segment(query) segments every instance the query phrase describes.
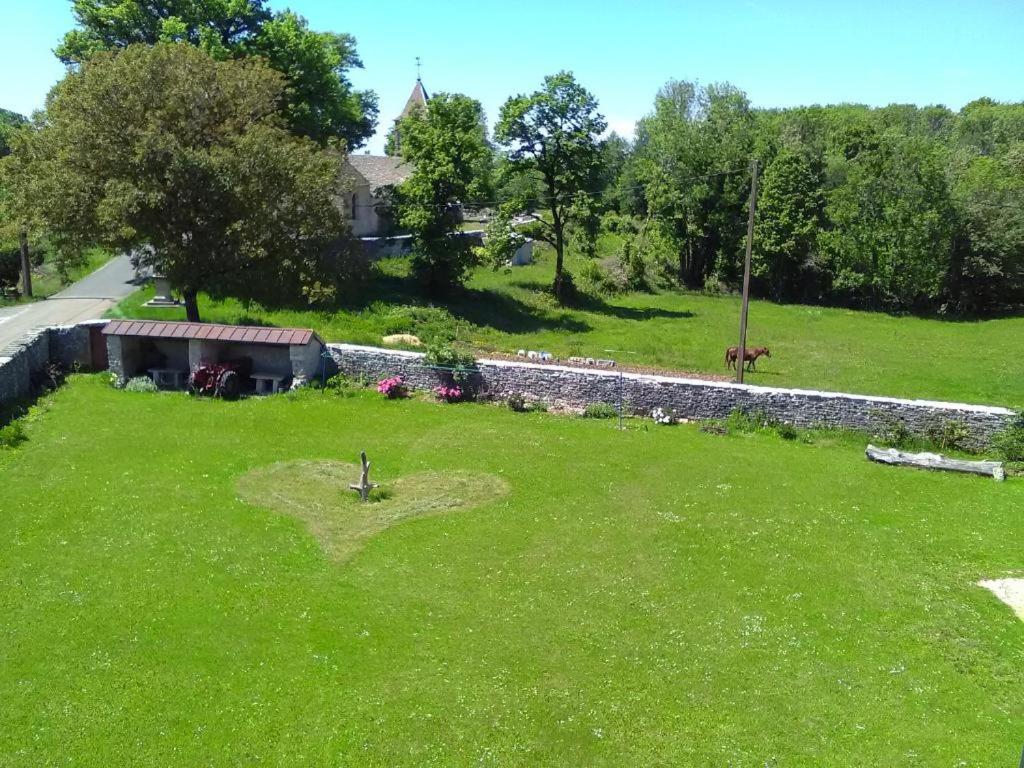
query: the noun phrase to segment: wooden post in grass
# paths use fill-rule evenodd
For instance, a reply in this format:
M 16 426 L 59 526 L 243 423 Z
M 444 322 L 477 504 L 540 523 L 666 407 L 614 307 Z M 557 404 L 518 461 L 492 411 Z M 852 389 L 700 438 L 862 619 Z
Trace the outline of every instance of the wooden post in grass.
M 359 484 L 350 484 L 350 489 L 358 492 L 363 503 L 369 501 L 369 492 L 378 485 L 369 481 L 369 474 L 370 464 L 367 458 L 366 452 L 362 451 L 360 455 L 361 461 L 361 475 Z
M 737 383 L 743 383 L 746 345 L 746 341 L 752 250 L 758 189 L 758 160 L 754 159 L 751 164 L 751 185 L 743 283 L 742 290 L 742 299 L 740 323 L 740 336 L 737 354 Z

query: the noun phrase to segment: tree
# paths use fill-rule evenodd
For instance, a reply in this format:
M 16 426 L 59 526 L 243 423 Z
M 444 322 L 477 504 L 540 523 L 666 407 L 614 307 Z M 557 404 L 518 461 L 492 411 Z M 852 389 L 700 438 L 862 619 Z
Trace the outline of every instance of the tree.
M 643 187 L 648 208 L 662 223 L 662 229 L 676 241 L 679 257 L 679 281 L 688 288 L 700 289 L 712 277 L 735 282 L 741 273 L 741 257 L 745 235 L 746 203 L 749 193 L 749 175 L 744 172 L 751 160 L 754 136 L 754 118 L 745 94 L 729 84 L 714 84 L 704 88 L 689 82 L 672 81 L 661 88 L 655 100 L 655 111 L 640 121 L 638 129 L 636 174 Z
M 12 196 L 0 182 L 0 291 L 14 288 L 20 278 L 24 292 L 27 296 L 32 296 L 31 266 L 27 223 L 16 214 Z M 0 109 L 0 161 L 10 154 L 10 145 L 16 131 L 23 129 L 28 125 L 28 119 L 17 113 L 4 109 Z
M 353 36 L 343 34 L 312 32 L 305 19 L 289 11 L 272 14 L 261 0 L 72 0 L 72 11 L 80 27 L 67 33 L 55 52 L 69 66 L 78 66 L 98 51 L 120 49 L 133 44 L 153 45 L 159 42 L 185 42 L 196 45 L 218 60 L 256 55 L 263 57 L 288 80 L 284 95 L 286 115 L 293 132 L 323 143 L 333 139 L 344 141 L 350 150 L 361 146 L 374 131 L 378 104 L 373 92 L 354 90 L 347 73 L 362 66 Z
M 461 283 L 474 258 L 469 241 L 460 235 L 461 204 L 470 199 L 485 199 L 488 190 L 492 152 L 487 141 L 483 110 L 479 102 L 463 95 L 439 93 L 432 98 L 424 109 L 415 110 L 400 122 L 402 158 L 413 167 L 412 173 L 396 190 L 396 205 L 398 224 L 413 234 L 413 270 L 430 293 L 442 293 Z
M 802 152 L 784 147 L 767 168 L 763 176 L 753 243 L 752 273 L 767 288 L 768 296 L 777 301 L 804 300 L 817 297 L 806 283 L 814 280 L 811 270 L 816 250 L 818 232 L 823 222 L 824 202 L 822 171 Z
M 8 110 L 0 108 L 0 159 L 10 153 L 10 136 L 16 129 L 27 124 L 28 119 L 18 113 Z
M 497 142 L 507 148 L 508 169 L 514 176 L 535 176 L 543 192 L 541 197 L 525 196 L 514 203 L 533 216 L 536 223 L 532 233 L 536 238 L 551 244 L 555 248 L 556 260 L 553 291 L 557 300 L 565 301 L 564 257 L 566 229 L 573 221 L 585 221 L 591 214 L 590 206 L 600 181 L 601 160 L 599 138 L 606 128 L 606 122 L 599 112 L 596 98 L 578 83 L 570 72 L 561 72 L 545 78 L 543 88 L 528 96 L 520 95 L 508 99 L 502 107 L 495 133 Z M 542 206 L 549 218 L 536 214 Z
M 17 194 L 20 209 L 36 215 L 60 250 L 75 252 L 93 244 L 134 252 L 135 262 L 160 270 L 184 294 L 188 319 L 198 321 L 197 292 L 265 299 L 301 293 L 310 299 L 329 295 L 336 285 L 327 267 L 340 256 L 330 251 L 345 227 L 335 198 L 339 193 L 339 155 L 289 133 L 276 110 L 285 85 L 282 76 L 257 59 L 217 61 L 196 47 L 178 43 L 159 43 L 154 46 L 131 46 L 117 53 L 98 52 L 54 88 L 37 131 L 17 133 L 5 177 Z
M 1024 142 L 1001 158 L 978 156 L 968 161 L 967 166 L 958 172 L 954 184 L 954 199 L 959 227 L 949 278 L 949 294 L 955 308 L 963 312 L 974 314 L 1004 310 L 1024 303 Z
M 950 265 L 954 218 L 946 183 L 945 170 L 940 153 L 927 140 L 883 134 L 877 149 L 862 149 L 847 165 L 844 183 L 830 192 L 826 211 L 832 227 L 820 237 L 823 254 L 830 260 L 834 275 L 834 286 L 841 296 L 879 308 L 922 308 L 933 304 L 944 286 Z

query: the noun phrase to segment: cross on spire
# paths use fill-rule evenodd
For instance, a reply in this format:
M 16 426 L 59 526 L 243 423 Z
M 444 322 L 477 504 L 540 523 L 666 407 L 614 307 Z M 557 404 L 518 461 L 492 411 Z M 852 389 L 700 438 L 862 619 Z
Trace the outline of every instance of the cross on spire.
M 416 60 L 417 76 L 417 81 L 421 81 L 421 57 L 416 55 L 415 62 Z

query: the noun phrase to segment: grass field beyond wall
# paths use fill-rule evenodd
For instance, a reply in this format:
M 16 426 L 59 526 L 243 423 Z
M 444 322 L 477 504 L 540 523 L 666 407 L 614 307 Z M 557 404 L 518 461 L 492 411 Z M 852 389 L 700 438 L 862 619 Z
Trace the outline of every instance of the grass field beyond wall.
M 345 398 L 316 392 L 228 403 L 112 390 L 98 377 L 75 377 L 29 418 L 27 443 L 0 453 L 0 760 L 3 766 L 338 766 L 566 765 L 795 766 L 1011 766 L 1018 760 L 1024 719 L 1024 622 L 974 583 L 1024 570 L 1024 484 L 883 467 L 865 462 L 860 444 L 810 445 L 764 436 L 703 435 L 695 427 L 614 429 L 613 422 L 511 412 L 499 407 L 382 400 L 373 392 Z M 333 557 L 298 519 L 264 507 L 293 485 L 285 473 L 264 471 L 279 461 L 354 461 L 365 448 L 389 504 L 404 504 L 402 477 L 445 478 L 456 472 L 493 480 L 478 507 L 406 521 L 375 534 L 345 560 Z
M 379 345 L 384 334 L 416 333 L 426 340 L 439 331 L 454 331 L 481 353 L 514 353 L 519 349 L 547 350 L 558 356 L 610 357 L 624 364 L 643 364 L 673 370 L 726 374 L 723 351 L 737 339 L 739 301 L 735 297 L 638 293 L 584 300 L 569 310 L 555 305 L 547 291 L 553 267 L 546 256 L 538 264 L 497 273 L 481 269 L 473 274 L 466 291 L 446 303 L 446 310 L 417 309 L 409 305 L 419 301 L 399 262 L 384 262 L 381 274 L 366 291 L 361 308 L 345 308 L 330 312 L 271 310 L 230 301 L 201 300 L 202 317 L 208 321 L 313 327 L 328 340 Z M 757 301 L 751 306 L 749 345 L 770 347 L 772 358 L 760 360 L 750 383 L 1020 407 L 1024 405 L 1024 318 L 960 322 Z M 142 292 L 126 300 L 113 313 L 118 316 L 184 320 L 184 311 L 141 307 L 150 294 Z

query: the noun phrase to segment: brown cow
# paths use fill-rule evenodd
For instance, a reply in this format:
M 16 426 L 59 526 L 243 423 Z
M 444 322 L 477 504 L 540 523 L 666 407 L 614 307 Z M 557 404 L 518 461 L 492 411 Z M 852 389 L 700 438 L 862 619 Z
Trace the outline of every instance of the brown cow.
M 755 365 L 758 358 L 762 356 L 770 358 L 771 354 L 769 348 L 765 347 L 757 347 L 755 348 L 745 348 L 744 353 L 744 360 L 746 363 L 746 369 L 750 371 L 756 370 Z M 735 368 L 738 357 L 738 347 L 733 346 L 726 349 L 725 359 L 725 363 L 728 368 Z

